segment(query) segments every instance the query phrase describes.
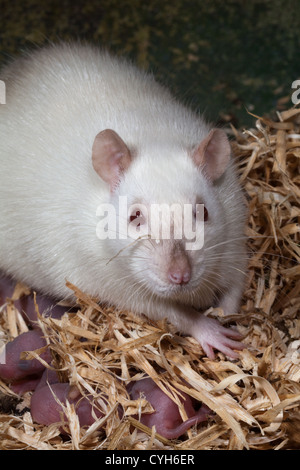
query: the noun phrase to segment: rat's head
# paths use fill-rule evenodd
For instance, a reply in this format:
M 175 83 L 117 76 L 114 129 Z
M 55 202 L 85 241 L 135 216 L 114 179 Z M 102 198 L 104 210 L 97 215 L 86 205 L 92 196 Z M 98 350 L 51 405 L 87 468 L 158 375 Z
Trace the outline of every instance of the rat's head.
M 119 236 L 110 244 L 116 254 L 122 252 L 122 256 L 113 258 L 114 264 L 126 259 L 127 275 L 131 275 L 131 281 L 140 292 L 192 303 L 194 298 L 199 296 L 211 298 L 223 248 L 217 248 L 225 234 L 226 219 L 216 186 L 221 179 L 230 161 L 230 146 L 225 133 L 218 129 L 212 129 L 201 142 L 189 149 L 178 146 L 166 146 L 158 142 L 145 145 L 137 151 L 126 144 L 117 133 L 111 130 L 102 131 L 96 137 L 93 147 L 92 161 L 95 171 L 110 187 L 111 200 L 117 217 L 117 231 Z

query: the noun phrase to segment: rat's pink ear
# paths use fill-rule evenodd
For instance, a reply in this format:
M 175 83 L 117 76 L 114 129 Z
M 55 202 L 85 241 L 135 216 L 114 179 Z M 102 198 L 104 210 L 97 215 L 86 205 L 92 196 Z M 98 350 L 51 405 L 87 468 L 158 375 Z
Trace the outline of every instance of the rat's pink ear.
M 207 136 L 193 152 L 192 157 L 196 165 L 202 167 L 206 175 L 213 181 L 217 179 L 225 172 L 230 160 L 231 148 L 225 132 L 220 129 L 212 129 Z
M 111 191 L 115 188 L 119 181 L 122 175 L 127 169 L 131 162 L 131 155 L 126 145 L 119 135 L 114 130 L 106 129 L 96 135 L 92 149 L 92 162 L 94 169 L 101 178 L 110 185 Z

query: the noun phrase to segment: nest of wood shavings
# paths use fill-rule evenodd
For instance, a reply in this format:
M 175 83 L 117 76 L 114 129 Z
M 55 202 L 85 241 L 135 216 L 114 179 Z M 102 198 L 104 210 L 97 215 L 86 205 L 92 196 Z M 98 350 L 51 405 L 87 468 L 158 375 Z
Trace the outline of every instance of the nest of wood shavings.
M 163 449 L 186 450 L 209 449 L 283 449 L 300 448 L 300 267 L 299 228 L 300 206 L 299 169 L 300 147 L 300 108 L 294 108 L 279 115 L 276 122 L 266 118 L 257 118 L 255 129 L 240 131 L 232 128 L 234 153 L 237 160 L 249 210 L 247 232 L 250 257 L 248 283 L 246 287 L 240 314 L 231 317 L 245 337 L 244 342 L 250 346 L 241 352 L 238 361 L 229 361 L 222 353 L 218 353 L 215 360 L 209 360 L 193 338 L 180 335 L 168 322 L 154 322 L 127 312 L 118 312 L 111 308 L 104 308 L 70 284 L 78 301 L 78 312 L 66 313 L 61 320 L 39 317 L 39 324 L 48 342 L 53 358 L 53 365 L 59 372 L 61 380 L 78 388 L 105 415 L 88 428 L 80 429 L 74 407 L 67 405 L 61 423 L 45 426 L 34 423 L 30 413 L 30 392 L 19 402 L 6 384 L 0 381 L 3 412 L 0 416 L 0 449 Z M 177 396 L 183 391 L 207 405 L 214 412 L 207 421 L 191 429 L 180 439 L 170 441 L 140 423 L 138 417 L 141 413 L 154 411 L 144 397 L 131 401 L 126 391 L 127 383 L 149 376 L 179 404 L 182 417 L 186 418 L 184 409 Z M 2 309 L 0 324 L 1 339 L 7 341 L 27 330 L 27 326 L 10 300 Z M 205 313 L 227 323 L 218 308 Z M 39 358 L 40 350 L 26 356 Z M 117 412 L 121 404 L 123 417 Z M 67 434 L 61 435 L 62 426 Z

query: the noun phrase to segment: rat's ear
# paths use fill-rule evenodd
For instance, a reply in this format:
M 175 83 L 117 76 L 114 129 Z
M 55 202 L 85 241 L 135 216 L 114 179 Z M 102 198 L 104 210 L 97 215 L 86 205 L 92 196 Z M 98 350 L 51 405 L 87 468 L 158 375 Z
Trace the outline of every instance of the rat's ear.
M 207 136 L 193 152 L 192 157 L 196 165 L 202 167 L 208 178 L 214 181 L 220 177 L 225 172 L 230 160 L 231 148 L 225 132 L 220 129 L 212 129 Z
M 126 171 L 130 164 L 132 159 L 129 150 L 124 142 L 121 138 L 114 130 L 106 129 L 96 135 L 92 149 L 92 162 L 94 169 L 101 178 L 110 185 L 111 191 L 115 188 L 124 172 Z

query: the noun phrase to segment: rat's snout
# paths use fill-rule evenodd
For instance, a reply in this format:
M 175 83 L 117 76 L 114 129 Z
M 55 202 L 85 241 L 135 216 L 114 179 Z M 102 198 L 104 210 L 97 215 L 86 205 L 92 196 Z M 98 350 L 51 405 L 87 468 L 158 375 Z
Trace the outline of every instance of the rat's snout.
M 190 281 L 191 277 L 191 268 L 189 260 L 185 254 L 181 253 L 172 259 L 168 269 L 167 275 L 168 279 L 171 284 L 180 285 L 186 284 Z

